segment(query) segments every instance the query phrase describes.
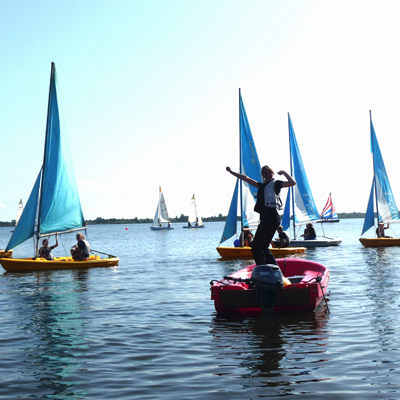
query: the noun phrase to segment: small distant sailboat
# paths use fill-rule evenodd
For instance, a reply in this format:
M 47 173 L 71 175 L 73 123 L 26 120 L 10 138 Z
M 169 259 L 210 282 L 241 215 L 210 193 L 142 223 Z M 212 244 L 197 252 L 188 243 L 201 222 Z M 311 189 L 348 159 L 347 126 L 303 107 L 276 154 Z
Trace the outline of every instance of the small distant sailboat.
M 337 214 L 334 206 L 332 201 L 332 197 L 331 193 L 330 193 L 326 204 L 320 215 L 321 219 L 321 220 L 317 222 L 324 222 L 322 223 L 329 222 L 327 223 L 339 222 L 340 220 Z
M 288 115 L 290 156 L 291 174 L 295 179 L 297 183 L 294 187 L 289 187 L 282 220 L 282 226 L 285 231 L 289 228 L 291 220 L 290 215 L 291 206 L 292 204 L 293 228 L 294 238 L 290 240 L 290 246 L 294 247 L 298 246 L 307 247 L 317 247 L 336 246 L 340 244 L 341 240 L 326 239 L 304 240 L 296 240 L 299 230 L 296 231 L 296 226 L 304 225 L 311 222 L 317 222 L 321 219 L 313 197 L 299 149 L 289 112 Z
M 227 218 L 219 245 L 216 249 L 222 258 L 242 258 L 253 259 L 251 247 L 244 246 L 244 236 L 247 231 L 257 229 L 259 222 L 259 215 L 254 210 L 256 194 L 258 189 L 241 180 L 237 179 Z M 240 88 L 239 90 L 239 114 L 240 118 L 239 127 L 239 151 L 240 155 L 239 172 L 246 175 L 258 182 L 262 182 L 261 169 L 260 163 L 242 98 Z M 289 254 L 304 253 L 305 248 L 292 246 L 289 248 L 269 248 L 275 257 L 284 257 Z M 238 206 L 238 202 L 240 209 L 240 220 L 241 226 L 240 239 L 236 239 L 238 246 L 234 247 L 221 246 L 221 244 L 237 234 Z
M 195 195 L 193 194 L 190 205 L 189 212 L 188 221 L 188 225 L 182 227 L 185 228 L 195 229 L 198 228 L 204 228 L 204 225 L 201 218 L 198 213 L 195 199 Z
M 119 258 L 110 255 L 108 259 L 102 259 L 97 255 L 91 255 L 86 261 L 76 261 L 71 257 L 55 257 L 53 261 L 38 257 L 40 238 L 46 237 L 57 234 L 71 232 L 86 229 L 78 192 L 67 138 L 61 129 L 58 105 L 56 70 L 53 62 L 51 68 L 45 143 L 43 162 L 32 191 L 6 248 L 6 252 L 12 249 L 33 237 L 36 242 L 36 249 L 35 256 L 30 258 L 0 258 L 1 265 L 8 272 L 20 271 L 49 270 L 109 266 L 118 265 Z
M 16 221 L 15 226 L 17 225 L 22 214 L 23 210 L 23 206 L 22 199 L 20 199 L 20 201 L 18 205 L 16 216 Z
M 385 223 L 400 222 L 398 210 L 390 184 L 374 128 L 370 110 L 370 124 L 371 146 L 371 150 L 373 157 L 373 180 L 371 189 L 366 213 L 362 232 L 361 236 L 368 231 L 371 227 L 374 227 L 375 218 L 374 201 L 375 199 L 376 212 L 378 219 L 377 223 Z M 381 237 L 379 238 L 359 238 L 360 242 L 366 247 L 381 247 L 400 246 L 400 238 Z
M 170 224 L 170 218 L 169 218 L 167 209 L 166 204 L 163 193 L 160 185 L 159 190 L 159 197 L 155 215 L 153 222 L 153 223 L 150 228 L 152 230 L 169 230 L 174 229 Z

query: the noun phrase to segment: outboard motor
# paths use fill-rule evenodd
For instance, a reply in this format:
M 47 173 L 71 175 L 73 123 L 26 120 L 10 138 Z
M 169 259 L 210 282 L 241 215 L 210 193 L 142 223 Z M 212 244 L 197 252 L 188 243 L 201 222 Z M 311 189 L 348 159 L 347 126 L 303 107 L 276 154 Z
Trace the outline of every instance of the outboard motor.
M 263 311 L 263 315 L 273 313 L 273 308 L 277 298 L 279 291 L 283 289 L 283 277 L 280 268 L 274 264 L 269 264 L 267 265 L 259 265 L 254 268 L 252 272 L 251 279 L 254 288 L 256 289 L 258 301 Z

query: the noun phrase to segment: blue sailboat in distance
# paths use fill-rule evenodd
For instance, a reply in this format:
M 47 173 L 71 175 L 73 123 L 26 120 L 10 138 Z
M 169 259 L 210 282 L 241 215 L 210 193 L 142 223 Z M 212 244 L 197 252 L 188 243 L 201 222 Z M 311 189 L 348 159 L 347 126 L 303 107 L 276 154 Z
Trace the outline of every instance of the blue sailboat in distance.
M 36 251 L 34 256 L 30 258 L 0 258 L 0 263 L 6 271 L 23 271 L 80 268 L 117 265 L 119 258 L 110 255 L 108 259 L 102 259 L 97 255 L 91 255 L 87 261 L 74 261 L 71 256 L 57 257 L 53 260 L 48 260 L 38 257 L 39 242 L 41 238 L 53 235 L 76 231 L 85 229 L 85 222 L 82 211 L 67 137 L 61 128 L 58 103 L 56 69 L 54 63 L 51 63 L 51 70 L 44 152 L 43 162 L 29 198 L 6 248 L 6 252 L 12 249 L 33 237 L 36 242 Z
M 370 228 L 374 227 L 375 221 L 375 214 L 374 203 L 375 201 L 377 219 L 378 224 L 387 224 L 395 222 L 399 222 L 399 214 L 383 159 L 376 135 L 372 120 L 371 111 L 370 112 L 370 130 L 371 150 L 373 157 L 373 179 L 361 236 L 367 232 Z M 359 238 L 360 242 L 366 247 L 381 247 L 400 246 L 400 239 L 389 237 L 377 237 L 373 238 Z

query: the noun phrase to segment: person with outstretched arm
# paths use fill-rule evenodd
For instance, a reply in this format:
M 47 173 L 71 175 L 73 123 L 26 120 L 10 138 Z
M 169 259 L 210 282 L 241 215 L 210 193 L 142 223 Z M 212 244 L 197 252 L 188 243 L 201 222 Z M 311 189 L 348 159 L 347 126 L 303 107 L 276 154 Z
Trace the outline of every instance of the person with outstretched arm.
M 296 185 L 295 179 L 281 169 L 277 175 L 283 175 L 288 181 L 274 180 L 274 172 L 270 167 L 265 165 L 260 171 L 264 182 L 258 182 L 243 174 L 233 172 L 230 167 L 226 167 L 227 171 L 237 178 L 242 180 L 255 187 L 258 188 L 256 204 L 254 210 L 260 214 L 260 223 L 257 229 L 252 245 L 252 251 L 253 257 L 257 265 L 273 264 L 277 264 L 275 258 L 269 248 L 271 242 L 280 223 L 280 217 L 278 210 L 281 203 L 279 196 L 282 187 L 290 187 Z

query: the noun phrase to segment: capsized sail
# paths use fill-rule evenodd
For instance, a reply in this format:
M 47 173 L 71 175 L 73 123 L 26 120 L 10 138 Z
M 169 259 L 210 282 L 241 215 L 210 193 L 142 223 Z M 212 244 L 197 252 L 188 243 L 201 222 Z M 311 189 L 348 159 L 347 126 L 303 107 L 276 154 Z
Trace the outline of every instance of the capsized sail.
M 61 128 L 57 94 L 58 87 L 55 66 L 52 62 L 51 70 L 46 131 L 43 164 L 32 192 L 18 224 L 6 249 L 10 249 L 23 242 L 33 236 L 36 224 L 36 238 L 47 235 L 81 229 L 85 224 L 76 183 L 67 136 Z
M 375 193 L 376 208 L 379 222 L 385 223 L 399 221 L 399 215 L 397 207 L 385 167 L 382 155 L 376 135 L 372 121 L 371 111 L 370 114 L 370 124 L 371 146 L 371 150 L 373 157 L 373 164 L 374 176 L 368 203 L 367 210 L 362 233 L 363 234 L 374 225 L 374 195 Z
M 294 220 L 294 225 L 301 225 L 313 221 L 318 221 L 320 218 L 319 213 L 314 200 L 308 180 L 300 152 L 291 120 L 290 114 L 288 113 L 289 136 L 291 165 L 291 174 L 295 179 L 297 183 L 295 186 L 289 188 L 285 205 L 284 216 L 282 224 L 284 230 L 288 229 L 290 224 L 290 218 L 286 217 L 290 214 L 290 206 L 292 201 L 292 205 Z

